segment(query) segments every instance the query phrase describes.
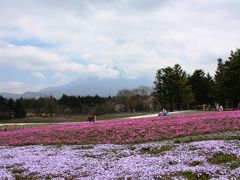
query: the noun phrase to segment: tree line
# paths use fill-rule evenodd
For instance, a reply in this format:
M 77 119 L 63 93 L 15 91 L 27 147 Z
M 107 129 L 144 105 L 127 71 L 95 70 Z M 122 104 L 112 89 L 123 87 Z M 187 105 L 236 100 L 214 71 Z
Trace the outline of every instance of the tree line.
M 164 108 L 168 109 L 169 111 L 187 109 L 195 109 L 200 108 L 204 104 L 213 107 L 215 103 L 221 104 L 226 108 L 240 108 L 240 50 L 238 49 L 234 52 L 232 51 L 229 58 L 225 61 L 219 58 L 217 67 L 214 77 L 200 69 L 195 70 L 192 74 L 187 74 L 178 63 L 172 67 L 161 68 L 156 73 L 155 80 L 152 88 L 141 86 L 132 90 L 126 89 L 119 90 L 116 96 L 103 97 L 97 96 L 71 96 L 63 94 L 61 98 L 57 99 L 52 96 L 39 97 L 38 99 L 34 98 L 25 99 L 21 98 L 16 100 L 4 98 L 5 97 L 0 96 L 0 119 L 16 117 L 17 118 L 21 118 L 27 115 L 46 116 L 50 116 L 56 114 L 82 114 L 93 113 L 98 115 L 119 112 L 133 112 L 146 111 L 150 112 L 159 111 L 159 109 Z
M 116 96 L 102 97 L 97 95 L 93 96 L 71 96 L 63 94 L 61 98 L 57 99 L 52 96 L 48 96 L 37 98 L 21 98 L 16 100 L 4 98 L 5 97 L 0 96 L 0 119 L 13 118 L 22 118 L 26 116 L 50 116 L 54 115 L 83 114 L 93 113 L 99 115 L 112 113 L 119 112 L 150 111 L 149 107 L 147 103 L 152 89 L 141 85 L 140 87 L 131 90 L 125 89 L 119 90 Z
M 240 107 L 240 49 L 237 49 L 234 53 L 232 50 L 229 57 L 225 62 L 220 58 L 218 59 L 218 63 L 216 71 L 213 77 L 209 74 L 200 69 L 195 70 L 192 75 L 187 74 L 178 63 L 172 67 L 168 67 L 160 69 L 157 71 L 154 83 L 154 92 L 153 92 L 155 100 L 160 108 L 167 108 L 171 111 L 177 109 L 179 110 L 184 109 L 190 109 L 200 107 L 204 105 L 213 107 L 216 103 L 222 105 L 227 108 L 236 109 Z
M 21 118 L 26 116 L 26 111 L 20 99 L 19 99 L 15 101 L 12 99 L 7 99 L 1 96 L 0 97 L 0 119 L 15 117 L 17 118 Z

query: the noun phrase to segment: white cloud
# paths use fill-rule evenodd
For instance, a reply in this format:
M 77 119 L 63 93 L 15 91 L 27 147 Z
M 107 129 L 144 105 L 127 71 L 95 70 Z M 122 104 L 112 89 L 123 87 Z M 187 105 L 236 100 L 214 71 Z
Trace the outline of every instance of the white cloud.
M 35 92 L 43 88 L 44 86 L 40 84 L 28 84 L 21 82 L 16 82 L 12 81 L 10 82 L 0 82 L 0 92 L 16 93 L 20 94 L 26 92 Z
M 16 1 L 4 1 L 0 3 L 0 40 L 5 43 L 0 43 L 0 65 L 13 65 L 22 70 L 34 72 L 50 71 L 55 73 L 55 78 L 64 80 L 62 82 L 72 79 L 68 74 L 74 73 L 78 76 L 88 76 L 95 75 L 101 78 L 114 78 L 119 76 L 118 68 L 124 68 L 127 72 L 126 76 L 130 78 L 144 76 L 149 76 L 153 77 L 157 69 L 178 63 L 182 65 L 189 73 L 197 68 L 201 68 L 213 74 L 215 70 L 218 57 L 228 57 L 230 50 L 234 50 L 239 46 L 240 38 L 239 34 L 240 24 L 240 14 L 239 12 L 240 2 L 236 0 L 172 0 L 168 1 L 148 0 L 137 0 L 127 1 L 123 0 L 81 1 L 69 0 L 68 2 L 59 0 L 57 1 L 32 1 L 23 2 L 20 4 Z M 13 37 L 19 39 L 35 38 L 47 43 L 56 44 L 56 46 L 51 48 L 24 46 L 13 46 L 10 42 L 7 46 L 5 40 L 9 37 Z
M 23 46 L 17 47 L 19 46 L 7 45 L 9 46 L 0 47 L 0 65 L 11 65 L 16 67 L 21 70 L 32 71 L 51 70 L 49 71 L 75 73 L 79 75 L 85 75 L 83 74 L 93 75 L 102 78 L 106 77 L 113 78 L 119 76 L 119 72 L 116 70 L 104 65 L 98 65 L 92 64 L 84 65 L 79 63 L 73 62 L 66 57 L 67 56 L 60 55 L 56 53 L 46 51 L 39 48 L 34 47 L 30 46 Z M 40 72 L 35 72 L 34 75 L 43 79 L 44 75 L 39 73 Z
M 46 79 L 45 75 L 40 72 L 34 72 L 32 73 L 36 78 L 41 79 Z
M 67 77 L 64 73 L 60 73 L 58 72 L 54 74 L 54 78 L 56 79 L 57 83 L 55 84 L 61 85 L 65 84 L 71 81 L 71 79 Z

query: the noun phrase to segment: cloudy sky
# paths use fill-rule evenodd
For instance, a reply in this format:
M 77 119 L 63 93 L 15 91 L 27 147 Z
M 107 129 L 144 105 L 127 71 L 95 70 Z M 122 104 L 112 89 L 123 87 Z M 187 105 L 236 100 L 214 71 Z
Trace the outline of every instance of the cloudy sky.
M 202 69 L 213 74 L 216 68 L 217 58 L 221 57 L 226 60 L 231 51 L 239 47 L 240 38 L 239 34 L 240 24 L 240 0 L 234 0 L 107 0 L 0 0 L 0 92 L 6 92 L 21 93 L 27 91 L 36 91 L 45 87 L 64 84 L 82 77 L 95 76 L 99 78 L 118 78 L 122 75 L 126 78 L 135 78 L 148 77 L 153 79 L 157 69 L 179 63 L 188 73 L 192 73 L 195 69 Z

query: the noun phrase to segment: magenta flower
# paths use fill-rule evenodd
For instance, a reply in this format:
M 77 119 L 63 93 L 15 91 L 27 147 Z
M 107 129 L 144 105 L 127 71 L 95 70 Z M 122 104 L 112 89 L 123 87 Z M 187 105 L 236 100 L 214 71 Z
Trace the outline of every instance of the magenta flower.
M 88 122 L 76 123 L 70 123 L 31 128 L 5 132 L 0 132 L 0 145 L 23 145 L 46 144 L 101 144 L 106 143 L 121 144 L 141 142 L 154 141 L 191 135 L 195 135 L 232 130 L 240 130 L 240 111 L 228 111 L 226 112 L 214 112 L 198 114 L 172 116 L 166 117 L 154 117 L 134 119 L 111 120 L 93 123 Z

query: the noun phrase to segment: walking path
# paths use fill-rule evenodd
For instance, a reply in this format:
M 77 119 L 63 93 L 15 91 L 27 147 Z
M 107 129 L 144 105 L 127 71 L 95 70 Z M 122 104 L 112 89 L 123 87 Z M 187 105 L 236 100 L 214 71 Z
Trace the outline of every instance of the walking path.
M 184 111 L 178 111 L 170 112 L 170 115 L 183 114 L 197 112 L 194 110 L 186 110 Z M 132 119 L 142 118 L 149 117 L 154 117 L 159 115 L 157 114 L 152 114 L 150 115 L 144 115 L 140 116 L 128 117 Z
M 17 126 L 20 125 L 18 126 L 32 125 L 41 125 L 50 124 L 48 123 L 2 123 L 4 124 L 0 124 L 0 128 L 2 126 Z

